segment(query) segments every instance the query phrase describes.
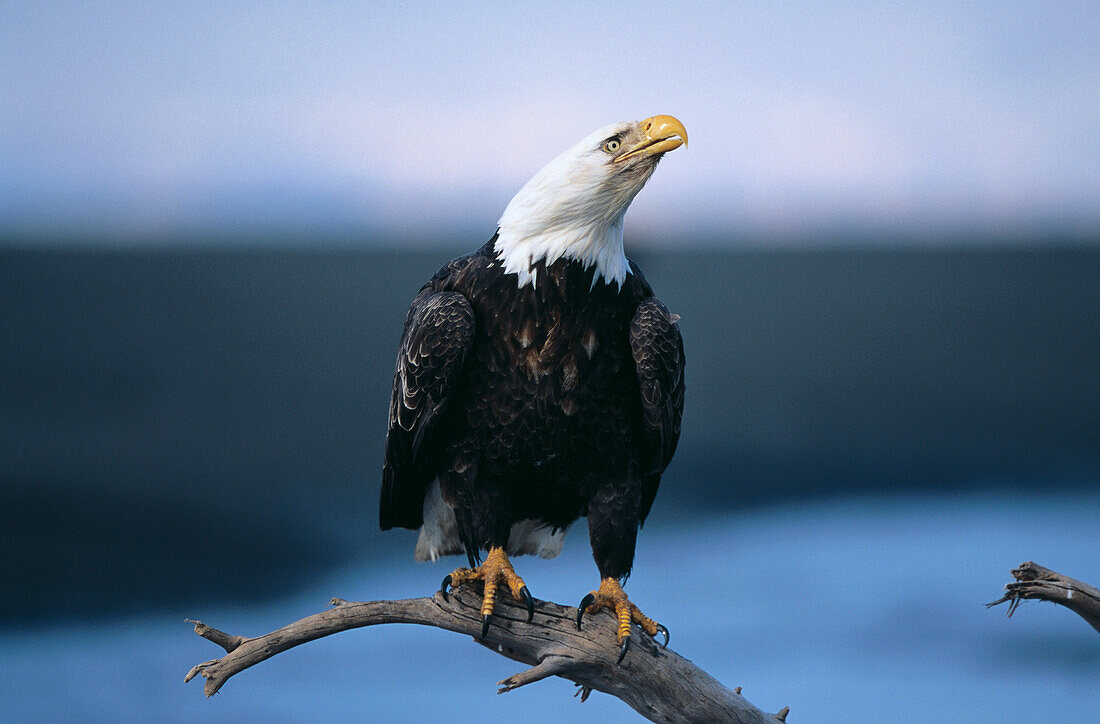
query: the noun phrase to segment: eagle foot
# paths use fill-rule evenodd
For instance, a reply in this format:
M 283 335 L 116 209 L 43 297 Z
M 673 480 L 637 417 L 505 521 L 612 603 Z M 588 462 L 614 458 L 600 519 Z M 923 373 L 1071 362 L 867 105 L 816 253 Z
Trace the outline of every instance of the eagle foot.
M 629 648 L 630 636 L 630 623 L 635 623 L 652 638 L 656 638 L 658 632 L 664 635 L 663 647 L 667 647 L 669 636 L 667 628 L 644 615 L 637 606 L 630 602 L 617 579 L 609 577 L 603 579 L 598 590 L 590 592 L 583 598 L 578 607 L 576 622 L 579 631 L 585 613 L 591 615 L 603 608 L 611 610 L 615 615 L 619 623 L 617 637 L 620 644 L 620 650 L 617 663 L 621 664 Z
M 454 589 L 467 582 L 480 581 L 484 586 L 483 601 L 480 611 L 483 621 L 481 635 L 484 639 L 488 632 L 491 616 L 495 606 L 496 592 L 502 582 L 506 585 L 513 598 L 524 604 L 527 611 L 527 623 L 531 622 L 534 612 L 534 600 L 523 579 L 516 574 L 503 548 L 491 548 L 484 562 L 474 569 L 462 567 L 457 569 L 443 579 L 440 590 L 444 600 L 448 600 L 448 588 Z

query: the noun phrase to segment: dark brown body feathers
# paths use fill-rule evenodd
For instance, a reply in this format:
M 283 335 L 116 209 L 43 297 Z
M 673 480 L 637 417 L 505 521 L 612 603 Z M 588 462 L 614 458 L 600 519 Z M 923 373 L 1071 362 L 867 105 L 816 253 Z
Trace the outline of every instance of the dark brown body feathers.
M 531 518 L 561 529 L 587 514 L 594 555 L 602 575 L 624 578 L 631 568 L 637 531 L 650 510 L 662 473 L 674 453 L 680 430 L 684 390 L 682 341 L 674 322 L 634 265 L 621 288 L 592 278 L 595 270 L 566 259 L 538 266 L 535 285 L 518 288 L 516 275 L 504 273 L 491 241 L 479 251 L 448 263 L 422 288 L 410 308 L 398 356 L 386 449 L 380 517 L 381 528 L 418 528 L 423 522 L 423 500 L 429 483 L 438 477 L 444 500 L 454 509 L 462 544 L 472 562 L 482 549 L 506 544 L 513 523 Z

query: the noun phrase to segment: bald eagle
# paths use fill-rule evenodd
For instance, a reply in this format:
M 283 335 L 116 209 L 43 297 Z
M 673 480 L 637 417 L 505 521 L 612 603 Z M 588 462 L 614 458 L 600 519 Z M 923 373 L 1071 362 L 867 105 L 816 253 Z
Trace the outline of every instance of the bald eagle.
M 380 527 L 420 529 L 414 557 L 421 561 L 464 552 L 470 564 L 445 577 L 441 591 L 477 580 L 484 584 L 482 638 L 487 634 L 497 589 L 501 584 L 533 614 L 533 599 L 507 557 L 528 554 L 551 558 L 560 553 L 566 529 L 581 516 L 587 516 L 592 550 L 601 578 L 600 587 L 583 597 L 576 619 L 605 607 L 617 615 L 620 663 L 628 650 L 632 621 L 650 636 L 668 632 L 629 601 L 621 587 L 632 568 L 638 529 L 647 516 L 679 438 L 684 397 L 684 354 L 677 319 L 656 297 L 637 266 L 623 254 L 623 219 L 628 206 L 650 177 L 663 155 L 688 141 L 683 124 L 669 116 L 655 116 L 640 122 L 615 123 L 592 133 L 542 168 L 513 198 L 500 217 L 496 234 L 481 249 L 447 263 L 421 288 L 408 311 L 396 363 L 386 443 L 380 511 Z

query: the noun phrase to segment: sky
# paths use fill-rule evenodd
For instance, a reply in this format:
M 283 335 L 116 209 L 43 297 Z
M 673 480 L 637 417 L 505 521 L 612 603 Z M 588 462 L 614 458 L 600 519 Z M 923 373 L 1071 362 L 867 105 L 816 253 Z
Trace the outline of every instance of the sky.
M 683 120 L 691 145 L 668 156 L 627 216 L 627 232 L 659 239 L 712 237 L 730 245 L 771 237 L 824 238 L 848 232 L 929 237 L 969 232 L 1011 236 L 1051 230 L 1100 238 L 1100 6 L 1093 2 L 731 3 L 696 4 L 634 1 L 582 5 L 541 3 L 3 3 L 0 7 L 0 238 L 173 243 L 240 238 L 420 240 L 467 234 L 486 239 L 511 196 L 539 167 L 589 132 L 610 122 L 670 113 Z

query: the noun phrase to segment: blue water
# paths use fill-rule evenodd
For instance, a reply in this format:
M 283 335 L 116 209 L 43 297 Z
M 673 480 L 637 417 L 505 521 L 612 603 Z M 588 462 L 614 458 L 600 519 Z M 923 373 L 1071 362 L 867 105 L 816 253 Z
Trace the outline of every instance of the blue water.
M 1025 602 L 1011 620 L 982 604 L 998 598 L 1012 568 L 1028 558 L 1082 580 L 1100 582 L 1100 495 L 972 495 L 854 499 L 730 513 L 682 527 L 661 519 L 642 532 L 636 569 L 626 589 L 644 610 L 670 627 L 673 648 L 767 711 L 791 706 L 791 722 L 872 721 L 1096 721 L 1100 714 L 1100 636 L 1077 616 L 1052 604 Z M 0 718 L 15 720 L 301 721 L 330 719 L 483 721 L 485 716 L 531 722 L 636 720 L 632 709 L 597 691 L 582 705 L 569 682 L 554 678 L 498 697 L 494 684 L 522 667 L 454 634 L 416 626 L 384 626 L 346 632 L 284 653 L 232 678 L 212 700 L 203 698 L 201 680 L 182 683 L 190 666 L 222 651 L 194 634 L 183 618 L 195 617 L 229 632 L 255 636 L 325 607 L 329 598 L 380 599 L 429 594 L 457 559 L 426 566 L 411 562 L 412 534 L 392 538 L 409 556 L 364 559 L 282 599 L 248 607 L 174 610 L 125 621 L 72 620 L 30 630 L 2 629 L 3 706 Z M 583 530 L 573 530 L 562 557 L 553 561 L 520 558 L 519 569 L 537 596 L 571 604 L 597 582 Z

